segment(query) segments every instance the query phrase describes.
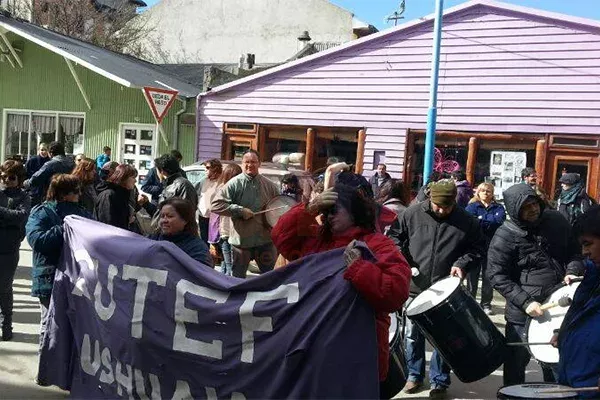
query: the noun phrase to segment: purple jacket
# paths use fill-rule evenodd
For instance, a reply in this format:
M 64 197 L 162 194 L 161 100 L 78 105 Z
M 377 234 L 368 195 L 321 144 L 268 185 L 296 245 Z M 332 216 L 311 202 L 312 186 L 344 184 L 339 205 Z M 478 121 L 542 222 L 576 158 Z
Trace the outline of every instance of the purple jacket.
M 470 200 L 473 196 L 473 190 L 471 187 L 469 182 L 465 180 L 465 181 L 456 182 L 457 190 L 456 202 L 460 207 L 465 208 L 468 204 Z

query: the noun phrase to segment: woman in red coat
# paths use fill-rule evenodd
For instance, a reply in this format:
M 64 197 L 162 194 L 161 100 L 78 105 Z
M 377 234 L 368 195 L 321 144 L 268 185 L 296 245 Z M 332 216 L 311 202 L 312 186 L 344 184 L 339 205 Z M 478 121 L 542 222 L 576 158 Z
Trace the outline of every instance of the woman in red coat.
M 282 216 L 271 232 L 273 241 L 279 252 L 288 260 L 295 260 L 303 256 L 348 246 L 344 256 L 348 267 L 343 275 L 372 307 L 376 315 L 379 371 L 380 382 L 386 379 L 389 365 L 389 330 L 390 322 L 389 313 L 399 310 L 408 297 L 411 274 L 409 265 L 391 240 L 382 234 L 376 232 L 376 207 L 374 202 L 361 194 L 354 188 L 340 184 L 320 194 L 307 205 L 301 203 Z M 359 250 L 348 245 L 354 240 L 359 240 L 366 244 L 375 257 L 376 261 L 368 261 Z M 322 222 L 322 226 L 316 223 L 317 216 Z

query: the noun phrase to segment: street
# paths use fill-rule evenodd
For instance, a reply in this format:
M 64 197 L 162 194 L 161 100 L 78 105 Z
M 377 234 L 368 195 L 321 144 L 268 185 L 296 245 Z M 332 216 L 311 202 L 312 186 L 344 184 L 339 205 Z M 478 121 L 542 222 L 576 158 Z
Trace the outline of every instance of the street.
M 39 307 L 37 299 L 30 297 L 31 251 L 24 242 L 21 252 L 21 257 L 14 284 L 15 293 L 14 328 L 14 339 L 9 342 L 0 342 L 0 399 L 63 399 L 68 397 L 68 393 L 56 388 L 44 388 L 36 385 L 34 381 L 36 374 L 39 325 Z M 487 399 L 496 398 L 496 392 L 502 385 L 502 372 L 500 368 L 490 376 L 476 383 L 464 384 L 453 376 L 453 382 L 448 392 L 449 398 L 458 399 Z M 502 332 L 504 328 L 504 320 L 502 313 L 504 302 L 499 295 L 495 294 L 493 306 L 496 313 L 492 319 Z M 532 382 L 541 381 L 541 374 L 537 363 L 530 362 L 527 372 L 527 381 Z M 400 394 L 395 398 L 428 398 L 428 389 L 413 395 Z M 431 347 L 428 347 L 427 358 L 431 357 Z

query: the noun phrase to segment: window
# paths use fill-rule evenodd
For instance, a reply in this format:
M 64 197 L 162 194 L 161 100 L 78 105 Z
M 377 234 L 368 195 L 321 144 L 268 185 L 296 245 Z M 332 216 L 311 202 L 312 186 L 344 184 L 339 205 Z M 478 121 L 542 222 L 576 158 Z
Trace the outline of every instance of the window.
M 225 132 L 237 132 L 252 133 L 256 133 L 257 129 L 257 128 L 256 124 L 233 123 L 232 123 L 225 123 Z
M 599 140 L 592 138 L 588 138 L 566 137 L 561 137 L 554 136 L 552 139 L 552 145 L 555 146 L 581 147 L 592 148 L 597 148 L 599 144 Z
M 10 157 L 19 157 L 25 160 L 37 153 L 37 149 L 40 143 L 49 143 L 53 141 L 59 141 L 65 145 L 65 152 L 70 155 L 84 153 L 84 132 L 85 118 L 84 114 L 76 114 L 56 112 L 42 112 L 22 110 L 6 110 L 5 115 L 6 126 L 4 134 L 3 159 Z

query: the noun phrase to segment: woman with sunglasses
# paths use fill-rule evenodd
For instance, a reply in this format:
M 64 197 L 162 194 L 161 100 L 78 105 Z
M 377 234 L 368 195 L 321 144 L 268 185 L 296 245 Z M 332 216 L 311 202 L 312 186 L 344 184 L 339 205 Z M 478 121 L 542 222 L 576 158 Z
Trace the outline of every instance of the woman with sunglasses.
M 63 224 L 64 218 L 70 215 L 76 215 L 91 218 L 90 214 L 79 206 L 80 190 L 80 181 L 76 176 L 69 174 L 56 174 L 52 178 L 46 197 L 46 202 L 34 207 L 28 220 L 26 226 L 27 239 L 33 250 L 32 285 L 32 297 L 38 297 L 41 307 L 41 320 L 40 343 L 43 343 L 48 309 L 53 286 L 55 271 L 63 248 Z M 38 377 L 39 383 L 43 384 L 43 377 Z
M 25 236 L 25 226 L 31 207 L 31 200 L 27 193 L 23 190 L 22 185 L 26 175 L 26 170 L 20 162 L 10 160 L 3 163 L 0 167 L 0 318 L 2 322 L 2 341 L 12 340 L 13 291 L 13 281 L 19 259 L 19 251 L 20 245 Z

